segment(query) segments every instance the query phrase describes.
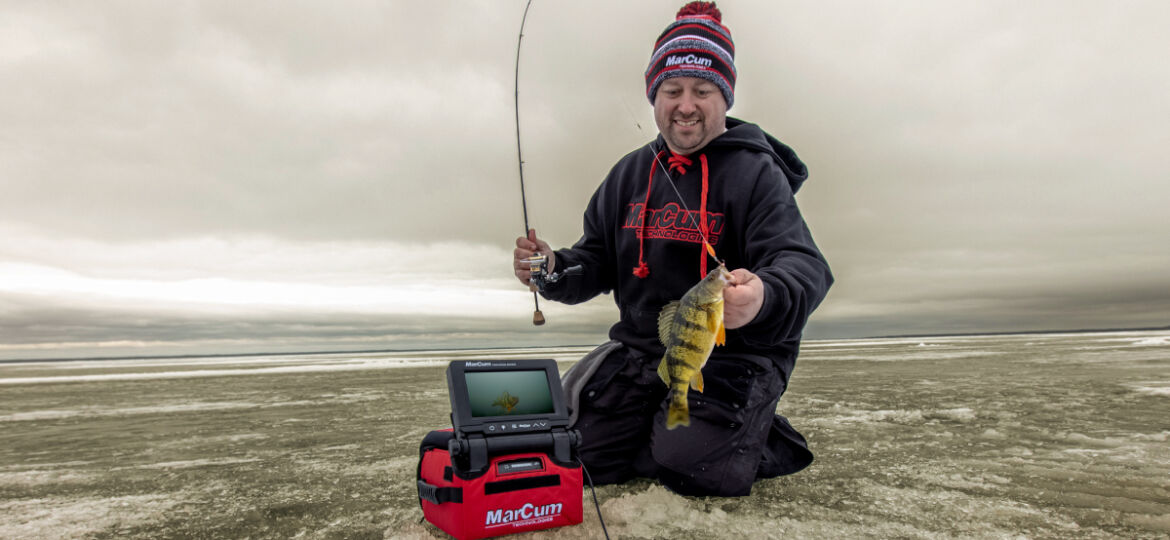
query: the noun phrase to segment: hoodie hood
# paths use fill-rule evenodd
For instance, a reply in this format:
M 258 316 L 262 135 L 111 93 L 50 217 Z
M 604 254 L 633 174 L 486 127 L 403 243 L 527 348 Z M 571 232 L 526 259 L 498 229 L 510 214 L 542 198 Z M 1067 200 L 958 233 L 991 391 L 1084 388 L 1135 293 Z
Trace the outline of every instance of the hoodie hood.
M 731 117 L 726 117 L 727 131 L 715 138 L 703 149 L 695 153 L 702 153 L 708 149 L 721 148 L 744 148 L 769 155 L 782 169 L 793 193 L 796 193 L 808 177 L 808 169 L 793 149 L 762 130 L 758 125 L 750 123 Z M 665 140 L 659 135 L 656 142 L 657 147 L 666 148 Z

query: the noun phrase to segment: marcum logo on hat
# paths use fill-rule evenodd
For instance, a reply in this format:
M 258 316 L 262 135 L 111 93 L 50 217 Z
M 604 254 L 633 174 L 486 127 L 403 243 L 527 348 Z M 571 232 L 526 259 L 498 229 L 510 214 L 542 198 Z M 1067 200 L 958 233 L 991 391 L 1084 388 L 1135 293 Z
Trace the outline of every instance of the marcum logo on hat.
M 561 514 L 562 508 L 562 503 L 553 503 L 537 506 L 531 503 L 527 503 L 519 508 L 511 510 L 498 509 L 487 511 L 485 518 L 485 527 L 489 527 L 509 525 L 517 526 L 526 525 L 548 521 Z
M 714 63 L 711 59 L 698 56 L 694 54 L 689 54 L 684 56 L 673 55 L 666 58 L 665 62 L 665 66 L 689 65 L 693 65 L 710 68 Z

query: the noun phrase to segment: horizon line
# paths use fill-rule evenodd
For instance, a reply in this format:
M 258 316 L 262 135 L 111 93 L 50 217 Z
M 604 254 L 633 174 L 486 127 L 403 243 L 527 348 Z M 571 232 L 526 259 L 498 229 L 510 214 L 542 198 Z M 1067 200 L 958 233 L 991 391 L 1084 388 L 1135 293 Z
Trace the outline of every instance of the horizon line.
M 528 346 L 470 346 L 431 348 L 369 349 L 341 350 L 279 351 L 229 353 L 140 355 L 30 358 L 0 359 L 0 364 L 79 361 L 166 359 L 205 358 L 225 358 L 291 355 L 369 354 L 374 353 L 396 353 L 426 351 L 450 351 L 571 348 L 582 347 L 596 347 L 598 343 Z M 906 334 L 880 335 L 843 338 L 827 338 L 805 339 L 802 342 L 818 342 L 856 340 L 923 338 L 1026 335 L 1039 334 L 1072 334 L 1170 330 L 1169 326 L 1141 327 L 1031 330 L 1027 331 L 999 331 L 950 333 Z

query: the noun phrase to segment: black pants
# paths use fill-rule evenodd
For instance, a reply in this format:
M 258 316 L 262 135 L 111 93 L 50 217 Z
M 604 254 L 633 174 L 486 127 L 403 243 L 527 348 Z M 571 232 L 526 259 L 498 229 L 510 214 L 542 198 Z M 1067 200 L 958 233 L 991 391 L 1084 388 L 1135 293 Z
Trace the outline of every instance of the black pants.
M 625 347 L 608 356 L 582 389 L 576 427 L 583 435 L 578 451 L 596 484 L 619 483 L 635 477 L 656 478 L 678 494 L 692 495 L 747 496 L 755 479 L 794 473 L 806 467 L 813 459 L 805 441 L 775 410 L 785 384 L 775 368 L 741 359 L 713 356 L 703 369 L 705 387 L 702 393 L 692 390 L 688 393 L 691 424 L 671 430 L 665 428 L 668 389 L 655 372 L 660 359 L 644 357 Z

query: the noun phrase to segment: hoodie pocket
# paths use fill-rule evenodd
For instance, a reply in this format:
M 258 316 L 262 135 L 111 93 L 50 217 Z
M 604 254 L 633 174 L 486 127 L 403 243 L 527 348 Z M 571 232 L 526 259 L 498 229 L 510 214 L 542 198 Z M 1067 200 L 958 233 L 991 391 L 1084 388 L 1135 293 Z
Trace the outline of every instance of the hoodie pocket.
M 656 419 L 651 451 L 656 462 L 670 472 L 662 472 L 664 481 L 669 477 L 670 487 L 681 493 L 692 494 L 743 495 L 750 491 L 771 420 L 775 413 L 775 398 L 780 384 L 777 372 L 762 369 L 755 363 L 738 359 L 712 359 L 703 370 L 705 387 L 702 393 L 692 390 L 688 392 L 690 425 L 667 431 L 663 423 L 668 405 L 664 403 Z
M 616 354 L 605 360 L 582 390 L 580 401 L 583 408 L 588 407 L 601 413 L 614 415 L 639 413 L 653 410 L 664 396 L 665 388 L 654 373 L 643 366 L 645 360 L 628 358 L 625 354 Z
M 733 431 L 743 423 L 746 417 L 745 411 L 750 407 L 758 384 L 758 377 L 763 374 L 754 364 L 734 359 L 713 359 L 703 368 L 704 386 L 703 392 L 692 389 L 688 392 L 688 402 L 691 418 L 717 424 L 724 424 Z

